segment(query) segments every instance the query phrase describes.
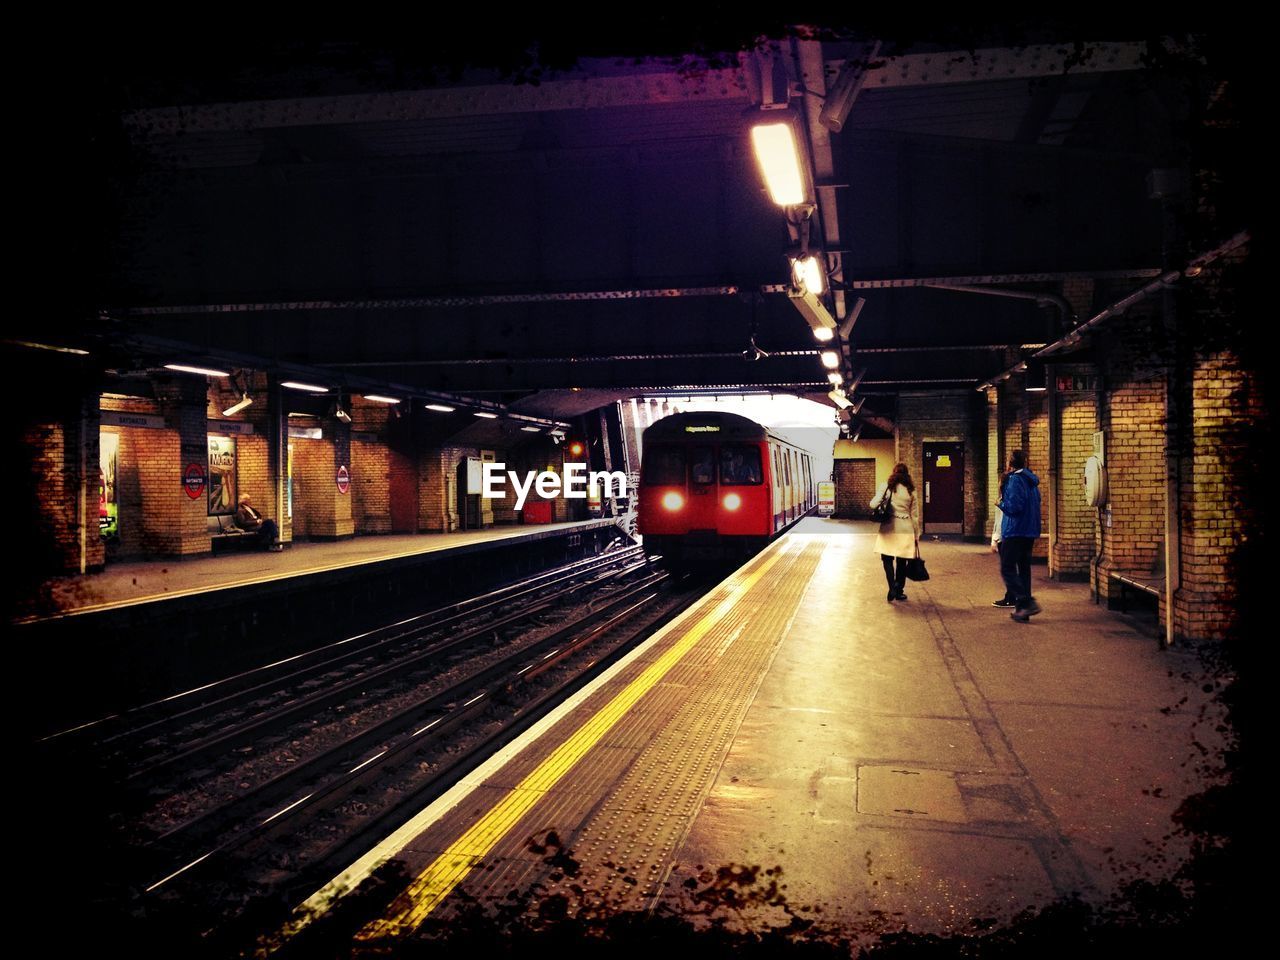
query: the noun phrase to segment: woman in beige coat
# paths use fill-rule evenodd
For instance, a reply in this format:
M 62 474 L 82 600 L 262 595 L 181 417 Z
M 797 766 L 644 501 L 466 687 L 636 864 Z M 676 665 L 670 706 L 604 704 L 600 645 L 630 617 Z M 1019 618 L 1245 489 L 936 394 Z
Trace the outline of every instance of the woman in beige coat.
M 887 494 L 893 509 L 893 515 L 881 524 L 874 547 L 881 556 L 888 586 L 887 602 L 908 600 L 904 590 L 907 560 L 915 557 L 918 532 L 915 516 L 914 484 L 904 463 L 897 463 L 889 477 L 868 504 L 873 509 Z

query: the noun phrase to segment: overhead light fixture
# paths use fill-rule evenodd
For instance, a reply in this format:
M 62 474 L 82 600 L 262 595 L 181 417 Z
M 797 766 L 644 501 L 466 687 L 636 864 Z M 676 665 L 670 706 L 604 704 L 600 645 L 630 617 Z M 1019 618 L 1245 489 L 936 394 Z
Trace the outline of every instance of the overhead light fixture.
M 222 415 L 227 417 L 235 415 L 246 408 L 253 403 L 253 399 L 249 396 L 247 392 L 242 393 L 242 399 L 233 404 L 222 411 Z
M 376 394 L 362 394 L 363 399 L 374 402 L 386 404 L 397 404 L 401 402 L 400 399 L 392 397 Z
M 772 119 L 754 124 L 751 130 L 751 139 L 758 164 L 772 201 L 781 206 L 794 206 L 812 202 L 806 188 L 806 178 L 795 127 L 791 121 Z
M 842 390 L 837 388 L 830 391 L 827 395 L 837 407 L 842 410 L 849 408 L 852 404 Z
M 826 369 L 830 370 L 834 370 L 838 368 L 840 361 L 839 354 L 834 351 L 828 350 L 820 352 L 820 359 Z
M 828 342 L 834 338 L 836 327 L 835 321 L 820 299 L 810 291 L 793 290 L 789 294 L 790 301 L 810 326 L 816 339 L 823 342 Z
M 489 419 L 498 419 L 500 415 L 485 411 L 473 411 L 473 416 Z
M 811 292 L 816 295 L 822 295 L 825 291 L 825 271 L 817 257 L 811 254 L 807 256 L 791 260 L 794 286 Z
M 534 426 L 524 426 L 520 428 L 522 432 L 541 432 L 541 428 Z
M 89 355 L 89 351 L 81 349 L 50 344 L 20 340 L 6 339 L 4 343 L 11 345 L 62 353 L 85 356 Z
M 456 408 L 448 405 L 433 403 L 425 404 L 425 409 L 444 413 L 455 412 Z
M 832 372 L 827 375 L 829 382 L 837 386 L 841 385 L 843 382 L 843 376 L 838 372 Z
M 295 381 L 283 381 L 280 386 L 290 389 L 300 391 L 316 393 L 327 393 L 329 388 L 325 386 Z
M 231 372 L 216 369 L 184 364 L 165 364 L 164 368 L 173 371 L 213 377 L 229 377 Z

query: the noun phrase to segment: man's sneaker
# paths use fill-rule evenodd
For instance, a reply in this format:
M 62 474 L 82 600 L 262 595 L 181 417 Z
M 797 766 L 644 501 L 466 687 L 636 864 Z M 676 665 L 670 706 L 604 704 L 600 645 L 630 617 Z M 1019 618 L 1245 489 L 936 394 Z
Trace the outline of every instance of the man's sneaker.
M 1029 605 L 1024 608 L 1024 612 L 1029 616 L 1042 612 L 1042 609 L 1034 598 L 1030 598 Z
M 1016 607 L 1016 600 L 1006 598 L 1002 598 L 992 602 L 992 606 L 1001 608 Z
M 1016 611 L 1010 614 L 1012 620 L 1022 623 L 1030 623 L 1030 614 L 1026 611 Z

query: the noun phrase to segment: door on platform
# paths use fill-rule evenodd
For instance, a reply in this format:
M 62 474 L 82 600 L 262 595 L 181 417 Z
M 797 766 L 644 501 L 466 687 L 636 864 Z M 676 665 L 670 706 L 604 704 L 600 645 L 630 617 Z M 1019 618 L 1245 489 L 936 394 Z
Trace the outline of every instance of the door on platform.
M 924 532 L 935 533 L 963 533 L 964 473 L 964 449 L 962 443 L 924 443 L 923 474 L 924 496 L 923 514 Z
M 836 488 L 835 517 L 846 519 L 866 519 L 870 512 L 868 504 L 877 489 L 875 475 L 875 459 L 865 459 L 835 460 L 835 482 Z
M 415 533 L 418 528 L 418 478 L 416 459 L 393 449 L 389 453 L 389 478 L 390 520 L 392 533 Z

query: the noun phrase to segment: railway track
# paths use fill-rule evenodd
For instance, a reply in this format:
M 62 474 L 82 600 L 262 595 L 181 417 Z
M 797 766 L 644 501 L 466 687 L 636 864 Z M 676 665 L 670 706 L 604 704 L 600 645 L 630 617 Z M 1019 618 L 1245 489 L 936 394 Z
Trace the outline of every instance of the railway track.
M 169 911 L 187 918 L 181 925 L 232 937 L 252 934 L 239 925 L 269 903 L 282 909 L 349 862 L 640 640 L 696 599 L 701 591 L 649 564 L 639 550 L 622 550 L 611 556 L 571 565 L 524 584 L 392 624 L 324 648 L 69 733 L 52 741 L 69 756 L 91 756 L 119 788 L 112 817 L 120 869 L 109 896 L 144 912 Z M 299 725 L 327 733 L 299 750 Z M 256 777 L 244 771 L 245 756 L 258 760 Z M 316 717 L 337 717 L 326 725 Z

